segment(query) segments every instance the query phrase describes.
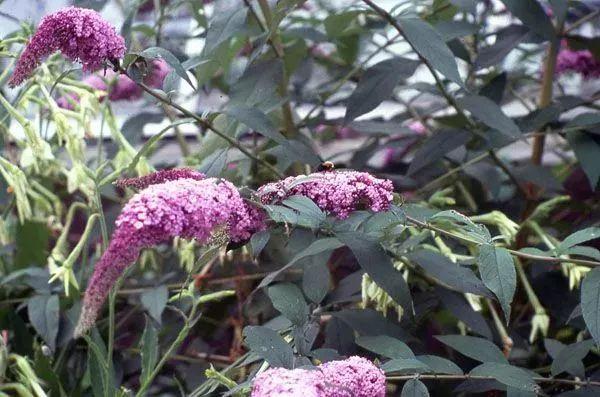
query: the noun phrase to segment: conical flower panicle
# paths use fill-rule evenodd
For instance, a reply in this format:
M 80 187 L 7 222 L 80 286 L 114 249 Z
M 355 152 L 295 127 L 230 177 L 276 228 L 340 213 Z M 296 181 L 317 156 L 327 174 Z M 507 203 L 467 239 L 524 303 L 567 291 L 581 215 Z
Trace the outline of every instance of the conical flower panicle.
M 298 195 L 307 197 L 314 201 L 319 208 L 334 215 L 339 218 L 347 218 L 351 212 L 362 209 L 369 209 L 375 212 L 387 210 L 393 198 L 393 185 L 391 181 L 377 178 L 366 172 L 348 171 L 324 171 L 308 175 L 292 176 L 280 181 L 267 184 L 260 187 L 258 193 L 263 204 L 271 204 L 280 202 L 291 196 Z
M 59 51 L 69 60 L 81 63 L 84 71 L 94 71 L 102 68 L 105 63 L 121 59 L 125 53 L 125 41 L 116 31 L 114 27 L 105 20 L 95 10 L 73 7 L 66 7 L 43 18 L 36 32 L 29 41 L 17 62 L 13 73 L 9 81 L 11 87 L 17 86 L 30 77 L 43 60 L 54 52 Z
M 213 232 L 225 230 L 231 242 L 246 241 L 254 232 L 264 229 L 264 215 L 260 210 L 246 203 L 233 184 L 227 181 L 215 179 L 192 180 L 189 176 L 198 177 L 193 171 L 179 170 L 184 179 L 167 180 L 175 177 L 176 171 L 172 170 L 143 178 L 140 186 L 149 185 L 145 189 L 133 196 L 123 209 L 116 222 L 116 228 L 106 251 L 96 264 L 85 294 L 82 311 L 75 333 L 76 338 L 92 327 L 103 304 L 111 288 L 126 269 L 136 261 L 142 249 L 166 242 L 175 237 L 194 239 L 201 244 L 210 240 Z M 156 181 L 167 178 L 165 182 L 152 184 L 152 177 Z

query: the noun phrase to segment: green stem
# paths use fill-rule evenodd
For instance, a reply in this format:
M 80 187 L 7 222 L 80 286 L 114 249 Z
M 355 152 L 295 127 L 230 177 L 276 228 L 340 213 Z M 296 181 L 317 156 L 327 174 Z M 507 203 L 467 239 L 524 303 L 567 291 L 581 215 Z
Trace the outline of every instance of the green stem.
M 174 352 L 181 344 L 193 326 L 195 322 L 194 318 L 197 310 L 197 305 L 194 303 L 187 318 L 186 319 L 184 325 L 174 341 L 163 355 L 161 359 L 148 377 L 143 383 L 136 394 L 136 397 L 140 397 L 144 396 L 146 392 L 151 385 L 154 379 L 160 372 L 162 368 Z
M 534 308 L 536 313 L 540 311 L 545 311 L 535 292 L 528 279 L 520 260 L 516 259 L 515 261 L 515 265 L 519 279 L 523 286 L 526 292 L 528 299 Z
M 207 120 L 188 110 L 159 93 L 156 92 L 142 82 L 136 81 L 136 84 L 146 92 L 161 102 L 174 108 L 187 117 L 192 118 L 201 126 L 212 131 L 226 141 L 232 146 L 235 147 L 247 157 L 258 162 L 271 171 L 275 175 L 281 179 L 285 175 L 267 161 L 254 155 L 252 152 L 238 142 L 233 138 L 216 128 Z M 119 72 L 129 77 L 126 70 L 119 65 L 115 65 L 115 66 Z
M 399 34 L 403 37 L 411 48 L 417 55 L 419 59 L 428 69 L 433 77 L 438 88 L 450 106 L 454 108 L 458 115 L 465 119 L 471 128 L 469 131 L 476 135 L 480 135 L 474 130 L 475 125 L 467 116 L 451 94 L 446 89 L 443 83 L 430 62 L 420 54 L 411 42 L 407 40 L 403 29 L 393 16 L 370 0 L 361 0 L 378 14 L 381 18 L 385 20 L 397 30 Z
M 565 262 L 578 264 L 579 265 L 591 267 L 596 267 L 600 266 L 600 262 L 589 260 L 570 258 L 551 257 L 538 255 L 528 254 L 523 252 L 510 249 L 506 250 L 512 255 L 519 258 L 538 261 L 552 264 Z M 430 224 L 408 216 L 406 216 L 407 221 L 419 227 L 435 231 L 441 234 L 467 244 L 476 245 L 481 245 L 482 243 L 445 230 Z
M 100 215 L 100 220 L 102 239 L 102 252 L 105 251 L 108 244 L 108 229 L 103 209 L 100 191 L 98 186 L 96 184 L 95 195 L 95 199 L 96 213 Z

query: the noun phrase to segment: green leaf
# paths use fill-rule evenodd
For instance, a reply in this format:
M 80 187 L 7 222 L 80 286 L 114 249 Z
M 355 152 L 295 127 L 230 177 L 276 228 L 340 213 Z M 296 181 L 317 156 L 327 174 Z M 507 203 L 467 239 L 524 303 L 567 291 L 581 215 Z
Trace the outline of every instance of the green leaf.
M 282 367 L 290 369 L 293 368 L 294 358 L 292 349 L 276 331 L 262 326 L 246 326 L 243 332 L 245 338 L 245 342 L 251 351 L 269 363 L 272 367 Z
M 554 358 L 551 367 L 551 373 L 553 377 L 559 375 L 563 372 L 567 372 L 578 377 L 585 377 L 585 368 L 582 361 L 594 345 L 594 341 L 592 339 L 571 344 L 567 346 L 561 344 L 562 348 Z
M 485 339 L 476 337 L 460 335 L 442 335 L 438 336 L 435 336 L 438 340 L 456 350 L 462 354 L 475 360 L 483 362 L 508 363 L 507 359 L 499 348 L 491 342 Z
M 416 151 L 407 171 L 407 175 L 413 175 L 425 167 L 444 157 L 448 153 L 455 149 L 464 145 L 472 138 L 472 134 L 465 130 L 449 129 L 445 129 L 436 132 Z
M 517 367 L 508 364 L 495 362 L 486 362 L 475 368 L 470 373 L 471 376 L 478 376 L 491 377 L 495 379 L 499 382 L 507 386 L 526 391 L 535 391 L 539 388 L 535 383 L 529 372 Z
M 48 251 L 50 232 L 46 222 L 32 221 L 25 220 L 25 222 L 16 224 L 16 236 L 15 234 L 16 250 L 15 265 L 17 269 L 20 269 L 32 266 L 40 266 L 46 263 L 46 259 L 48 256 Z
M 361 33 L 363 29 L 358 21 L 358 16 L 363 13 L 359 11 L 349 11 L 345 12 L 339 12 L 330 14 L 323 22 L 327 35 L 332 38 L 338 38 L 352 36 Z
M 565 254 L 572 255 L 585 256 L 591 258 L 595 260 L 600 261 L 600 250 L 597 249 L 592 247 L 584 246 L 577 246 L 569 248 L 565 252 Z
M 310 220 L 314 220 L 314 222 L 309 222 L 314 224 L 316 228 L 326 219 L 326 215 L 310 198 L 303 196 L 297 195 L 293 195 L 283 201 L 282 200 L 282 204 L 293 209 L 297 211 L 302 215 L 306 217 Z
M 434 28 L 446 42 L 465 36 L 470 35 L 477 33 L 479 29 L 478 25 L 463 21 L 451 21 L 445 20 L 435 24 Z
M 198 167 L 198 171 L 202 172 L 208 177 L 218 177 L 222 172 L 226 165 L 229 148 L 221 148 L 216 150 L 212 153 L 204 158 Z
M 156 59 L 162 59 L 173 68 L 176 73 L 183 79 L 195 90 L 195 88 L 186 71 L 183 67 L 178 59 L 169 51 L 163 48 L 159 47 L 150 47 L 141 52 L 140 55 L 145 58 Z
M 582 283 L 581 290 L 581 304 L 583 317 L 586 325 L 590 333 L 598 346 L 600 346 L 600 267 L 596 267 L 589 272 L 585 277 Z
M 502 1 L 513 15 L 521 20 L 522 23 L 532 31 L 548 40 L 553 40 L 556 34 L 551 19 L 537 0 L 502 0 Z
M 491 297 L 492 295 L 482 281 L 478 279 L 474 273 L 468 268 L 464 267 L 452 262 L 444 256 L 436 252 L 422 249 L 408 254 L 408 258 L 425 270 L 427 274 L 451 288 L 463 292 L 471 293 L 482 296 Z
M 309 308 L 300 289 L 296 285 L 289 283 L 281 283 L 269 287 L 267 291 L 268 295 L 271 300 L 273 305 L 281 314 L 287 318 L 294 324 L 298 326 L 302 325 L 307 321 L 309 313 Z
M 237 7 L 227 10 L 220 10 L 223 12 L 215 12 L 209 28 L 207 29 L 205 41 L 206 45 L 202 52 L 206 55 L 208 55 L 223 43 L 245 30 L 245 26 L 247 10 L 245 7 Z
M 426 365 L 418 360 L 413 358 L 414 359 L 393 359 L 388 361 L 381 366 L 381 370 L 385 372 L 386 374 L 391 373 L 405 374 L 408 373 L 412 374 L 417 373 L 423 373 L 430 372 L 430 368 Z
M 408 42 L 414 47 L 417 52 L 431 64 L 431 66 L 440 72 L 449 79 L 464 88 L 464 84 L 460 76 L 454 56 L 437 31 L 429 24 L 418 18 L 401 17 L 397 20 L 401 27 Z
M 409 379 L 404 385 L 401 393 L 401 397 L 429 397 L 430 395 L 426 387 L 420 380 L 416 379 Z
M 600 178 L 600 163 L 598 160 L 598 156 L 600 156 L 600 143 L 590 134 L 580 131 L 572 131 L 567 133 L 567 139 L 577 158 L 580 164 L 587 176 L 593 190 L 597 185 Z
M 59 327 L 59 300 L 57 295 L 38 295 L 31 298 L 27 301 L 27 308 L 29 320 L 38 334 L 39 334 L 51 350 L 54 351 L 56 346 L 56 339 Z
M 115 379 L 106 357 L 106 348 L 102 340 L 97 332 L 92 332 L 92 337 L 84 336 L 84 337 L 88 344 L 88 372 L 89 370 L 93 394 L 96 397 L 107 397 L 115 395 L 116 389 Z
M 146 317 L 146 325 L 142 334 L 140 350 L 141 352 L 141 363 L 142 371 L 140 377 L 140 384 L 143 384 L 150 376 L 158 361 L 159 346 L 158 343 L 158 335 L 157 330 L 153 323 L 153 321 Z
M 231 86 L 229 107 L 234 105 L 243 105 L 249 107 L 255 107 L 267 113 L 273 109 L 280 106 L 282 99 L 278 90 L 279 84 L 282 80 L 284 71 L 283 63 L 278 59 L 275 59 L 253 64 L 248 67 L 238 81 Z
M 556 251 L 559 255 L 564 253 L 570 248 L 577 245 L 596 239 L 600 238 L 600 227 L 590 227 L 578 231 L 568 236 L 556 247 Z
M 250 240 L 250 244 L 252 251 L 253 257 L 257 257 L 264 248 L 270 239 L 271 235 L 269 231 L 265 230 L 253 234 Z
M 320 303 L 325 298 L 330 286 L 330 272 L 327 264 L 328 254 L 323 259 L 323 255 L 316 255 L 309 258 L 304 265 L 302 281 L 302 287 L 305 295 L 314 303 Z
M 155 288 L 148 289 L 142 293 L 140 297 L 142 305 L 147 311 L 153 319 L 157 321 L 160 325 L 162 313 L 167 303 L 168 299 L 168 289 L 166 285 L 162 285 Z
M 441 357 L 430 355 L 420 355 L 415 358 L 420 361 L 429 367 L 434 373 L 438 374 L 463 375 L 463 370 L 450 360 Z
M 262 288 L 268 285 L 280 274 L 291 267 L 299 261 L 304 258 L 328 251 L 332 251 L 343 246 L 344 244 L 334 237 L 325 237 L 327 238 L 322 238 L 313 242 L 307 247 L 293 257 L 291 261 L 280 269 L 266 276 L 261 282 L 257 288 Z
M 367 69 L 359 81 L 355 89 L 348 100 L 344 122 L 347 124 L 359 116 L 369 112 L 374 109 L 383 101 L 391 97 L 395 87 L 402 81 L 411 76 L 420 62 L 404 58 L 393 58 L 378 63 Z
M 516 274 L 514 262 L 512 256 L 505 248 L 498 247 L 488 244 L 480 245 L 480 250 L 478 260 L 481 277 L 485 285 L 495 294 L 499 301 L 503 310 L 507 324 L 510 317 L 511 305 L 516 289 Z
M 508 386 L 506 389 L 507 394 L 505 395 L 508 397 L 536 397 L 537 393 L 536 392 L 523 390 Z
M 379 242 L 373 240 L 368 236 L 363 233 L 357 232 L 339 232 L 335 234 L 341 242 L 348 246 L 356 258 L 360 266 L 364 269 L 374 282 L 384 290 L 392 299 L 409 313 L 413 313 L 413 305 L 409 288 L 400 271 L 395 268 L 390 258 L 385 252 Z
M 568 122 L 565 126 L 565 128 L 583 127 L 590 127 L 600 125 L 600 113 L 596 112 L 593 113 L 589 112 L 587 113 L 583 113 L 578 115 Z
M 415 356 L 411 349 L 403 342 L 395 338 L 385 335 L 380 335 L 376 336 L 365 336 L 359 337 L 356 341 L 357 344 L 362 347 L 381 356 L 393 359 L 414 359 Z
M 499 64 L 508 54 L 526 38 L 531 35 L 530 31 L 527 27 L 520 25 L 510 25 L 497 32 L 494 44 L 482 48 L 475 60 L 474 65 L 476 69 L 480 69 L 485 68 Z
M 512 119 L 507 116 L 497 104 L 487 97 L 476 95 L 469 95 L 457 99 L 458 104 L 467 110 L 489 127 L 493 128 L 511 137 L 518 137 L 521 133 L 519 128 Z
M 224 110 L 225 113 L 255 131 L 267 137 L 280 144 L 286 144 L 286 138 L 281 134 L 277 128 L 264 112 L 254 107 L 245 106 L 241 104 L 230 104 Z

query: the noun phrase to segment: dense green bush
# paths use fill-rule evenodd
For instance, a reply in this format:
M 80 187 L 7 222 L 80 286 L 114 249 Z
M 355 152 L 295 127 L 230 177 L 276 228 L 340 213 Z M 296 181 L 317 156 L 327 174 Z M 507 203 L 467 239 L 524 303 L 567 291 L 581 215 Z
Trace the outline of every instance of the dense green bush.
M 75 5 L 96 7 L 106 18 L 82 9 L 65 9 L 32 26 L 25 21 L 2 41 L 0 128 L 2 132 L 0 219 L 0 394 L 21 396 L 206 395 L 251 395 L 254 377 L 271 367 L 304 368 L 354 355 L 370 358 L 386 375 L 388 395 L 600 396 L 600 274 L 598 181 L 600 174 L 599 104 L 600 51 L 597 30 L 600 5 L 593 2 L 557 0 L 360 0 L 352 1 L 255 0 L 75 1 Z M 357 390 L 340 390 L 338 395 L 352 396 Z

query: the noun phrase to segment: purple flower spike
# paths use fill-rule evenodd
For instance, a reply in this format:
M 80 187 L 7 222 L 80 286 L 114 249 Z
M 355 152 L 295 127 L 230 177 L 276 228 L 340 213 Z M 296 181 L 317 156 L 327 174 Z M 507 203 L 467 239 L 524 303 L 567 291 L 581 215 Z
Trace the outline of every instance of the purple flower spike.
M 258 375 L 254 380 L 251 397 L 272 397 L 276 396 L 287 397 L 321 397 L 326 395 L 326 388 L 322 373 L 318 370 L 310 370 L 298 369 L 290 370 L 282 368 L 272 368 Z
M 353 356 L 345 360 L 328 362 L 320 365 L 327 387 L 326 397 L 385 397 L 386 385 L 386 379 L 384 373 L 371 362 L 364 358 L 357 356 Z
M 83 66 L 83 71 L 92 71 L 100 69 L 105 62 L 117 60 L 123 57 L 125 50 L 124 39 L 116 32 L 115 28 L 106 21 L 95 11 L 88 9 L 73 7 L 67 7 L 46 16 L 42 20 L 36 32 L 31 38 L 17 62 L 15 69 L 8 84 L 12 87 L 17 86 L 30 77 L 43 59 L 55 52 L 59 51 L 70 60 L 80 62 Z
M 388 209 L 393 198 L 393 183 L 389 180 L 374 178 L 370 173 L 352 171 L 327 171 L 287 178 L 281 181 L 265 184 L 257 190 L 263 204 L 270 204 L 277 203 L 293 195 L 300 195 L 308 197 L 315 202 L 318 207 L 342 219 L 348 217 L 351 212 L 366 208 L 375 212 L 384 211 Z
M 230 182 L 213 178 L 200 180 L 184 178 L 151 185 L 132 197 L 123 209 L 116 222 L 116 228 L 107 249 L 95 266 L 93 274 L 86 290 L 81 314 L 74 336 L 79 337 L 92 327 L 103 304 L 111 288 L 127 267 L 136 261 L 142 249 L 170 241 L 173 237 L 193 238 L 202 244 L 208 241 L 217 233 L 225 232 L 232 242 L 246 241 L 252 234 L 264 228 L 264 215 L 259 209 L 246 203 L 237 190 Z M 167 176 L 173 177 L 173 171 L 159 174 L 158 180 Z M 146 177 L 146 183 L 151 183 L 150 177 Z
M 371 362 L 365 358 L 354 356 L 344 360 L 328 362 L 313 370 L 297 369 L 291 370 L 279 368 L 272 368 L 260 374 L 254 379 L 251 397 L 274 397 L 278 396 L 293 397 L 385 397 L 386 385 L 386 379 L 384 373 Z
M 139 190 L 145 189 L 149 186 L 179 179 L 187 179 L 202 180 L 206 178 L 204 174 L 190 168 L 175 168 L 171 169 L 160 170 L 144 176 L 132 178 L 125 178 L 116 181 L 116 186 L 121 188 L 130 187 Z

